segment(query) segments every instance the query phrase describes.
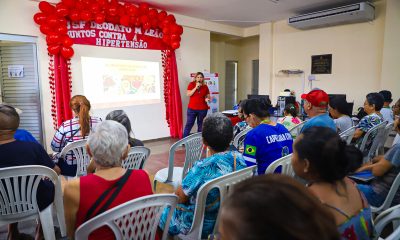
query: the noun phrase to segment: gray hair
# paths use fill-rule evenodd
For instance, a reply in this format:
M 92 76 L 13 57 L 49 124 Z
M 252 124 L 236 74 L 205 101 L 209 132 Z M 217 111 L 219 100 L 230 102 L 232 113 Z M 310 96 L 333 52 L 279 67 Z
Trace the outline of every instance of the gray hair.
M 89 135 L 87 143 L 89 147 L 92 154 L 93 160 L 99 165 L 105 167 L 110 167 L 121 166 L 122 157 L 128 145 L 128 135 L 126 130 L 124 126 L 119 123 L 115 121 L 109 120 L 105 120 L 98 125 L 93 132 Z
M 233 136 L 233 129 L 230 119 L 225 116 L 221 113 L 212 113 L 204 119 L 203 125 L 202 132 L 203 141 L 216 152 L 220 152 L 224 151 L 228 148 Z

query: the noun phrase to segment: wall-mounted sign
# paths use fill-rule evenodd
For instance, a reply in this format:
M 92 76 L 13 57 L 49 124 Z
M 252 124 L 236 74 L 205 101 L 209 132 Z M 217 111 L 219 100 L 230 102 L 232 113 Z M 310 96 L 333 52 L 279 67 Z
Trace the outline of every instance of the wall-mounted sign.
M 23 65 L 8 65 L 8 77 L 11 78 L 23 78 L 24 76 L 24 69 Z
M 332 54 L 326 54 L 324 55 L 313 55 L 312 57 L 311 74 L 331 74 L 332 66 Z

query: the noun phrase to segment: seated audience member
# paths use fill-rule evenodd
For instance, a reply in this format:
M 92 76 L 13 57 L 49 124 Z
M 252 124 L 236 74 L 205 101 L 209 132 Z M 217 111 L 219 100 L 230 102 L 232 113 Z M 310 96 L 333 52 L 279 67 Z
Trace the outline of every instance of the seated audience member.
M 237 184 L 222 206 L 219 224 L 219 239 L 226 240 L 260 240 L 269 239 L 292 240 L 339 240 L 340 238 L 333 216 L 317 199 L 310 195 L 306 188 L 292 178 L 283 175 L 275 174 L 266 174 L 268 175 L 254 177 Z
M 55 134 L 53 139 L 51 143 L 51 147 L 56 153 L 53 157 L 57 159 L 61 156 L 59 154 L 65 146 L 70 143 L 80 140 L 85 139 L 94 128 L 101 122 L 101 118 L 89 116 L 89 112 L 91 107 L 90 103 L 85 96 L 80 95 L 76 95 L 70 99 L 70 106 L 74 114 L 74 118 L 63 122 Z M 61 169 L 61 174 L 67 176 L 75 176 L 77 167 L 75 158 L 72 152 L 68 153 L 65 159 L 58 159 L 58 165 Z
M 14 135 L 19 126 L 20 119 L 18 114 L 13 107 L 6 105 L 0 105 L 0 153 L 1 159 L 0 164 L 0 168 L 29 165 L 40 165 L 48 167 L 52 169 L 59 174 L 61 170 L 55 165 L 41 145 L 35 142 L 25 142 L 14 139 Z M 53 202 L 54 196 L 54 185 L 49 181 L 45 180 L 40 183 L 38 187 L 38 192 L 37 196 L 38 206 L 41 211 L 46 208 Z M 25 234 L 20 234 L 18 230 L 18 223 L 14 223 L 9 225 L 8 239 L 18 239 L 24 237 Z M 39 226 L 36 233 L 36 238 L 39 240 L 42 234 Z
M 392 109 L 391 110 L 390 105 L 392 102 L 392 95 L 390 91 L 386 90 L 383 90 L 379 92 L 383 97 L 384 99 L 384 103 L 382 108 L 380 111 L 384 120 L 384 121 L 388 121 L 388 123 L 392 123 L 394 121 L 394 117 Z
M 393 182 L 397 176 L 400 172 L 400 143 L 397 143 L 384 155 L 377 156 L 370 162 L 363 165 L 358 171 L 371 170 L 373 175 L 377 177 L 369 184 L 357 184 L 358 188 L 363 192 L 367 199 L 370 204 L 376 207 L 382 205 L 390 189 Z M 397 191 L 392 205 L 400 204 L 400 191 Z M 395 128 L 398 133 L 400 132 L 399 125 L 400 127 L 400 121 L 398 118 L 395 122 Z
M 241 132 L 249 127 L 246 121 L 244 120 L 243 115 L 243 106 L 247 100 L 243 100 L 239 102 L 238 112 L 238 116 L 242 121 L 237 123 L 233 128 L 233 138 L 234 138 Z
M 38 143 L 36 139 L 34 138 L 30 132 L 24 129 L 18 128 L 15 133 L 14 135 L 14 139 L 21 141 L 28 142 L 34 142 Z M 20 109 L 16 108 L 14 108 L 18 114 L 19 116 L 22 112 Z M 12 107 L 12 106 L 5 103 L 0 103 L 0 107 L 3 106 L 8 106 Z
M 133 132 L 131 127 L 131 123 L 126 113 L 122 110 L 115 110 L 111 112 L 106 116 L 106 120 L 111 120 L 116 121 L 122 124 L 126 129 L 128 133 L 128 142 L 130 146 L 131 147 L 140 146 L 144 146 L 143 142 L 133 137 Z
M 329 116 L 327 112 L 328 102 L 329 104 L 329 98 L 325 91 L 319 89 L 311 90 L 308 94 L 302 94 L 301 98 L 304 99 L 304 110 L 310 118 L 303 126 L 301 132 L 305 131 L 305 130 L 314 126 L 324 127 L 328 127 L 336 131 L 336 127 L 334 122 Z
M 121 167 L 121 161 L 126 158 L 129 150 L 128 139 L 128 135 L 126 129 L 118 122 L 106 120 L 98 125 L 96 129 L 89 135 L 87 145 L 87 150 L 89 154 L 94 160 L 97 170 L 95 174 L 90 174 L 70 181 L 66 184 L 64 192 L 64 205 L 68 236 L 73 238 L 75 230 L 82 224 L 88 220 L 102 213 L 101 208 L 105 211 L 128 201 L 144 196 L 152 194 L 151 184 L 148 176 L 146 172 L 142 170 L 126 170 Z M 90 235 L 89 239 L 115 239 L 111 230 L 107 227 L 103 227 L 96 230 Z M 123 186 L 109 192 L 108 190 L 113 189 L 117 184 Z M 109 202 L 111 195 L 117 196 Z M 98 199 L 102 199 L 99 203 Z
M 230 120 L 220 113 L 214 113 L 205 118 L 202 131 L 203 143 L 208 149 L 211 155 L 208 157 L 195 162 L 193 166 L 183 180 L 182 185 L 178 187 L 176 194 L 179 198 L 177 207 L 173 213 L 169 228 L 169 235 L 187 234 L 191 227 L 194 215 L 197 192 L 202 185 L 211 180 L 224 175 L 247 167 L 241 154 L 235 151 L 227 151 L 227 150 L 232 139 L 233 131 Z M 219 192 L 217 188 L 209 192 L 206 202 L 206 207 L 203 224 L 202 235 L 205 239 L 213 230 L 220 205 L 219 200 Z M 166 209 L 162 215 L 160 222 L 160 228 L 163 230 L 168 212 Z
M 244 117 L 246 121 L 253 129 L 247 133 L 244 143 L 244 156 L 247 166 L 257 165 L 258 170 L 258 174 L 264 174 L 266 169 L 271 163 L 280 158 L 293 152 L 292 151 L 293 138 L 287 129 L 281 124 L 270 121 L 269 114 L 270 102 L 268 102 L 264 99 L 249 99 L 243 107 Z
M 395 103 L 396 104 L 392 106 L 394 117 L 395 115 L 395 119 L 399 119 L 400 115 L 400 99 L 397 99 L 399 100 Z M 393 146 L 394 145 L 398 143 L 400 143 L 400 133 L 397 133 L 393 142 Z M 397 127 L 400 128 L 400 126 Z
M 337 132 L 339 134 L 352 127 L 353 127 L 353 122 L 350 116 L 351 114 L 348 109 L 348 105 L 347 101 L 343 98 L 333 98 L 329 103 L 329 112 L 333 119 L 336 126 Z
M 287 104 L 285 107 L 284 112 L 284 117 L 278 119 L 277 122 L 285 126 L 289 131 L 296 126 L 302 122 L 300 118 L 297 117 L 298 113 L 297 109 L 296 109 L 295 105 L 291 104 Z M 294 137 L 296 137 L 295 135 Z
M 295 140 L 292 160 L 292 164 L 295 174 L 308 181 L 308 188 L 313 195 L 319 199 L 324 206 L 331 211 L 334 216 L 337 225 L 342 239 L 370 239 L 373 235 L 374 231 L 371 216 L 371 210 L 362 193 L 357 189 L 356 184 L 346 177 L 350 173 L 357 169 L 361 164 L 363 157 L 361 152 L 352 145 L 346 145 L 346 142 L 342 140 L 336 132 L 329 128 L 323 127 L 314 127 L 306 130 Z
M 362 118 L 357 126 L 353 139 L 357 140 L 356 141 L 356 145 L 361 145 L 362 140 L 365 133 L 375 126 L 383 122 L 383 118 L 379 111 L 380 111 L 383 105 L 384 100 L 381 94 L 374 92 L 366 95 L 366 99 L 364 103 L 364 110 L 368 115 Z M 366 145 L 366 149 L 369 149 L 375 136 L 371 136 Z

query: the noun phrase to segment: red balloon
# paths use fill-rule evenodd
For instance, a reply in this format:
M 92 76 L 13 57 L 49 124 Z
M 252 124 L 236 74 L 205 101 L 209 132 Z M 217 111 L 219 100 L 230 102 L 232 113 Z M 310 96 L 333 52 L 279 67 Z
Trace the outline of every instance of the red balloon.
M 130 23 L 130 17 L 127 15 L 125 15 L 121 17 L 120 20 L 120 24 L 124 26 L 128 27 Z
M 58 21 L 58 25 L 61 25 L 66 26 L 67 24 L 67 20 L 64 18 L 59 18 Z
M 172 34 L 171 37 L 171 41 L 176 42 L 180 42 L 181 41 L 181 37 L 180 36 L 176 34 Z
M 74 54 L 74 50 L 70 47 L 64 47 L 64 45 L 61 49 L 61 55 L 66 59 L 70 59 Z
M 136 18 L 136 21 L 134 25 L 137 27 L 141 26 L 141 22 L 139 18 Z
M 149 17 L 146 15 L 142 15 L 141 17 L 140 15 L 140 20 L 142 24 L 148 23 L 149 21 Z
M 51 27 L 47 24 L 45 23 L 41 25 L 40 28 L 40 32 L 42 32 L 42 33 L 47 35 L 47 34 L 51 33 Z
M 78 10 L 71 10 L 70 14 L 69 16 L 72 21 L 79 21 L 80 19 L 80 15 Z
M 67 16 L 69 12 L 67 7 L 61 3 L 60 3 L 56 5 L 55 11 L 58 16 L 63 17 Z
M 127 15 L 128 14 L 130 16 L 137 16 L 139 12 L 139 10 L 136 6 L 130 5 L 126 8 Z
M 178 49 L 180 47 L 180 43 L 178 42 L 172 42 L 171 45 L 172 49 Z
M 165 18 L 171 23 L 175 23 L 176 21 L 175 17 L 174 16 L 170 14 L 171 15 L 169 15 Z
M 98 13 L 100 11 L 100 7 L 99 4 L 95 3 L 93 3 L 92 5 L 91 3 L 90 10 L 92 13 Z
M 58 17 L 54 15 L 52 15 L 47 18 L 47 22 L 50 27 L 54 27 L 58 25 Z
M 74 5 L 74 0 L 61 0 L 64 5 L 65 3 L 65 6 L 69 7 L 67 8 L 72 8 Z
M 105 16 L 103 14 L 99 13 L 95 15 L 94 21 L 99 24 L 101 24 L 105 22 Z
M 161 22 L 166 18 L 167 14 L 165 11 L 162 11 L 158 13 L 158 20 Z
M 158 26 L 158 22 L 157 18 L 154 18 L 150 20 L 151 27 L 153 28 L 157 28 Z
M 169 44 L 171 41 L 170 35 L 166 34 L 164 34 L 162 38 L 162 39 L 165 43 Z
M 148 13 L 148 14 L 150 18 L 150 19 L 157 18 L 158 12 L 156 9 L 150 9 Z
M 52 33 L 48 35 L 47 34 L 46 41 L 49 45 L 54 44 L 58 44 L 60 41 L 61 40 L 59 35 L 54 33 Z
M 91 13 L 87 11 L 82 11 L 80 14 L 80 18 L 84 21 L 90 21 L 92 17 L 91 18 Z
M 33 18 L 35 22 L 35 23 L 39 24 L 39 25 L 44 23 L 47 19 L 47 18 L 46 14 L 42 13 L 36 13 Z
M 76 1 L 75 5 L 75 9 L 78 10 L 84 10 L 85 8 L 85 4 L 84 3 L 80 1 Z
M 143 22 L 143 29 L 147 30 L 151 28 L 151 24 L 149 22 L 145 22 L 144 24 Z
M 178 26 L 178 32 L 177 32 L 180 36 L 183 32 L 183 27 L 179 25 Z
M 41 1 L 39 4 L 39 8 L 43 13 L 50 14 L 54 12 L 55 8 L 54 6 L 49 3 L 45 1 Z
M 170 34 L 170 28 L 168 27 L 164 27 L 162 30 L 163 34 Z
M 73 45 L 73 41 L 70 37 L 66 36 L 62 39 L 62 45 L 65 47 L 71 47 Z
M 117 14 L 118 9 L 117 8 L 116 6 L 110 6 L 108 9 L 108 14 L 112 16 L 116 16 Z
M 51 45 L 47 47 L 48 52 L 52 55 L 55 55 L 59 53 L 60 49 L 60 45 Z
M 55 29 L 55 33 L 60 34 L 58 35 L 63 35 L 67 34 L 68 30 L 66 26 L 61 25 L 59 26 Z
M 139 10 L 142 15 L 143 13 L 143 15 L 148 13 L 149 9 L 149 4 L 143 2 L 139 4 Z

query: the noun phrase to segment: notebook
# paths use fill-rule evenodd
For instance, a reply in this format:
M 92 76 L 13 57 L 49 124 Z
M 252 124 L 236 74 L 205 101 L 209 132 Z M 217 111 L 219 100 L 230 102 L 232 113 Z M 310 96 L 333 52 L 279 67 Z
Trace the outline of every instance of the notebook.
M 349 177 L 353 179 L 365 182 L 368 182 L 375 178 L 376 177 L 372 174 L 371 170 L 366 170 L 364 171 L 358 172 L 351 175 Z

